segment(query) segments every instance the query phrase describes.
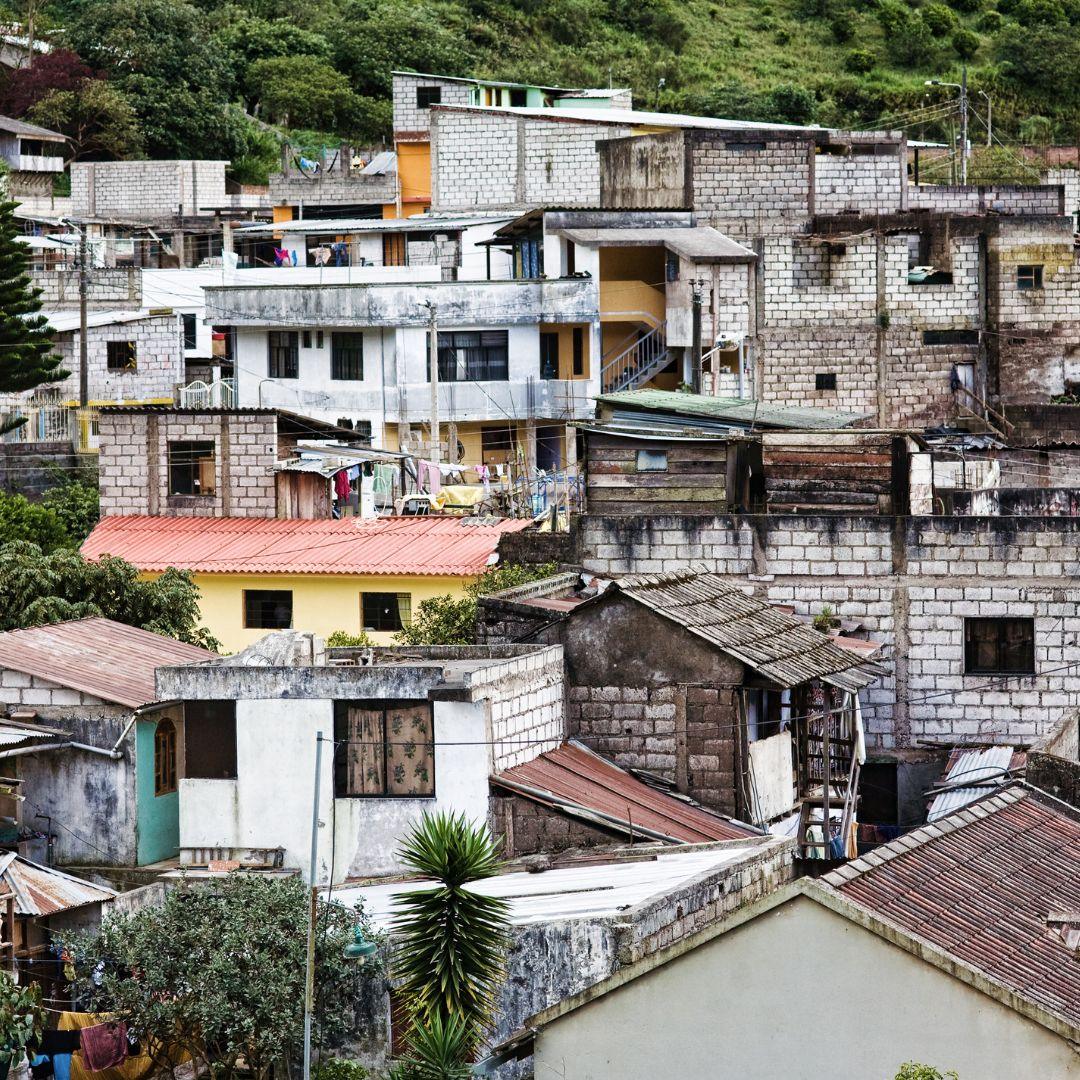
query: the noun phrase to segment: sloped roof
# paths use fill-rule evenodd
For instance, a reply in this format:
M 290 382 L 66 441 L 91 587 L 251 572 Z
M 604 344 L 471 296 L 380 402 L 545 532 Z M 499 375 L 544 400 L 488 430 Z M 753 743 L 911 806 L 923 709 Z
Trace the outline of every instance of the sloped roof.
M 678 424 L 685 426 L 688 419 L 692 419 L 745 429 L 833 430 L 851 427 L 866 419 L 867 415 L 808 406 L 781 406 L 747 399 L 729 398 L 662 390 L 640 389 L 598 395 L 597 401 L 621 411 L 647 412 L 651 424 L 664 423 L 663 415 L 677 419 Z
M 68 138 L 61 133 L 17 119 L 5 116 L 0 116 L 0 130 L 15 135 L 30 138 L 66 142 Z
M 634 833 L 686 844 L 745 838 L 757 833 L 679 797 L 651 787 L 611 762 L 576 743 L 565 743 L 556 749 L 492 776 L 491 783 L 543 804 L 561 808 L 573 816 L 599 815 L 601 823 L 607 818 L 612 829 L 624 828 L 628 840 Z
M 205 573 L 253 573 L 478 576 L 486 570 L 503 533 L 519 531 L 533 524 L 528 520 L 505 520 L 475 524 L 464 518 L 438 516 L 381 518 L 376 520 L 346 519 L 182 518 L 145 516 L 109 516 L 101 520 L 81 547 L 84 556 L 93 559 L 108 554 L 122 558 L 144 571 L 158 571 L 172 567 Z
M 980 749 L 952 750 L 941 785 L 960 785 L 936 795 L 928 808 L 927 821 L 933 822 L 991 793 L 994 786 L 1003 786 L 1011 781 L 1010 771 L 1022 768 L 1026 763 L 1026 754 L 1009 746 L 997 746 Z
M 117 895 L 115 891 L 25 859 L 14 853 L 5 853 L 0 858 L 0 879 L 14 895 L 16 913 L 33 917 L 47 916 L 87 905 L 111 900 Z
M 838 645 L 834 639 L 760 599 L 746 593 L 714 573 L 627 576 L 612 583 L 599 599 L 615 592 L 626 595 L 735 658 L 782 687 L 792 687 L 815 678 L 846 690 L 856 690 L 874 681 L 881 672 L 856 651 Z
M 39 677 L 103 700 L 135 708 L 155 701 L 154 671 L 158 667 L 200 663 L 213 658 L 215 653 L 152 632 L 104 618 L 88 618 L 0 633 L 0 667 Z
M 1060 1018 L 1076 1030 L 1080 1025 L 1080 962 L 1045 923 L 1051 912 L 1080 912 L 1080 814 L 1067 805 L 1017 783 L 1003 791 L 911 833 L 829 873 L 822 880 L 849 902 L 941 949 L 953 957 Z

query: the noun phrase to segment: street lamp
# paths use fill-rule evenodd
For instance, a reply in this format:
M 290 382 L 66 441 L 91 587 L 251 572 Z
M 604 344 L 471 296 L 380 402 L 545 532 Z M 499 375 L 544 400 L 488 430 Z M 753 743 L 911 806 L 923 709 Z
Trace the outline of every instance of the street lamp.
M 962 68 L 961 83 L 955 83 L 934 79 L 925 81 L 925 86 L 941 86 L 959 89 L 960 94 L 961 134 L 961 183 L 966 185 L 968 180 L 968 160 L 969 156 L 968 139 L 968 102 L 966 64 Z

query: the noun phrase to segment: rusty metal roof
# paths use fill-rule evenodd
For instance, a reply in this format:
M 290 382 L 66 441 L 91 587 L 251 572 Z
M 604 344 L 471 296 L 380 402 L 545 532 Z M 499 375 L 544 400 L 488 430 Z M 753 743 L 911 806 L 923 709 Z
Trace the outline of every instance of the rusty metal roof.
M 715 573 L 688 573 L 667 575 L 635 575 L 615 580 L 603 595 L 619 591 L 727 653 L 780 686 L 789 688 L 816 678 L 845 690 L 857 690 L 876 680 L 882 671 L 858 652 L 838 645 L 834 639 L 758 598 L 747 594 Z
M 633 834 L 687 844 L 758 836 L 754 830 L 713 813 L 692 802 L 649 786 L 614 764 L 577 743 L 566 743 L 527 762 L 494 775 L 490 780 L 493 784 L 538 802 L 584 818 L 592 824 L 624 831 L 627 841 Z
M 1010 772 L 1025 768 L 1026 754 L 1009 746 L 996 746 L 979 749 L 955 749 L 951 754 L 940 786 L 950 788 L 936 795 L 928 808 L 927 821 L 933 822 L 954 812 L 990 793 L 995 786 L 1003 786 L 1011 780 Z
M 530 527 L 531 519 L 473 523 L 466 518 L 433 516 L 374 519 L 179 518 L 142 516 L 103 517 L 81 547 L 82 554 L 91 560 L 106 554 L 117 556 L 146 571 L 161 571 L 171 567 L 205 573 L 248 573 L 479 576 L 487 569 L 502 534 Z
M 822 880 L 851 902 L 934 945 L 998 983 L 1061 1017 L 1073 1028 L 1080 1026 L 1080 967 L 1075 954 L 1045 923 L 1052 911 L 1080 911 L 1080 814 L 1065 804 L 1017 783 L 891 843 L 826 875 Z
M 115 891 L 25 859 L 14 853 L 0 855 L 0 879 L 14 896 L 16 913 L 28 916 L 47 916 L 87 905 L 111 900 L 117 895 Z
M 38 677 L 107 701 L 135 708 L 155 700 L 154 670 L 158 667 L 198 663 L 214 658 L 214 653 L 155 633 L 103 618 L 90 618 L 0 633 L 0 667 Z

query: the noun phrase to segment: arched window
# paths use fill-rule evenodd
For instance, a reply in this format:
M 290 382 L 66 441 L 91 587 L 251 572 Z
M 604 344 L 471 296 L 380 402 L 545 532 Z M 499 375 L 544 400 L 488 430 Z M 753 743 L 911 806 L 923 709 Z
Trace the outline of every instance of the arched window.
M 160 796 L 177 791 L 177 734 L 174 722 L 170 719 L 163 719 L 157 724 L 154 741 L 154 762 L 155 796 Z

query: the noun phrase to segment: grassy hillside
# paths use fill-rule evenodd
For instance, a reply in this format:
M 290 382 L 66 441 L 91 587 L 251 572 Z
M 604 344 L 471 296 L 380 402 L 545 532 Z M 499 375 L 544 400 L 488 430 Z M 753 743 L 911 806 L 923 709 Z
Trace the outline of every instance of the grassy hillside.
M 275 159 L 274 139 L 261 124 L 308 132 L 307 143 L 343 138 L 370 140 L 388 137 L 390 70 L 398 68 L 566 85 L 630 85 L 641 107 L 773 121 L 816 122 L 837 126 L 903 126 L 915 138 L 948 139 L 953 91 L 923 85 L 930 78 L 958 81 L 962 61 L 968 64 L 973 106 L 972 140 L 984 141 L 985 92 L 993 98 L 995 132 L 1007 142 L 1075 142 L 1080 136 L 1080 0 L 805 0 L 395 0 L 120 0 L 52 0 L 38 16 L 38 24 L 97 80 L 94 100 L 83 107 L 48 85 L 15 97 L 30 118 L 61 126 L 99 117 L 101 96 L 117 115 L 121 139 L 91 141 L 85 156 L 122 152 L 185 156 L 221 154 L 239 160 L 239 173 L 253 180 Z M 11 0 L 14 20 L 26 0 Z M 987 165 L 997 169 L 1009 155 L 1000 154 Z

